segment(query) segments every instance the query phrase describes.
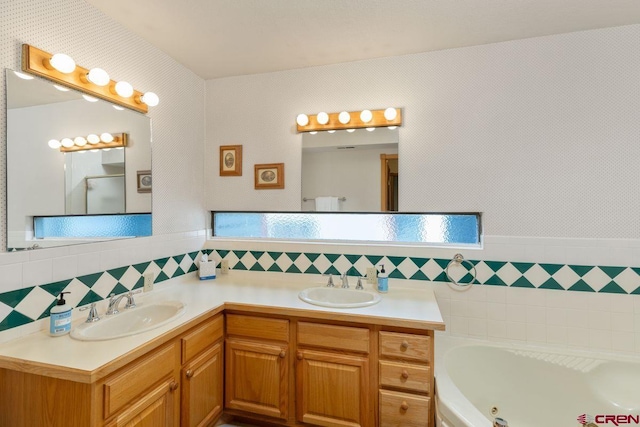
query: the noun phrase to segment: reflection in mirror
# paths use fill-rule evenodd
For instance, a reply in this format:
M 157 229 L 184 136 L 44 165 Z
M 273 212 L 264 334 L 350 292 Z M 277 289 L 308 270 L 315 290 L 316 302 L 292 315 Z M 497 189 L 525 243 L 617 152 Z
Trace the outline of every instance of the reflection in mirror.
M 137 170 L 151 170 L 150 119 L 142 114 L 118 107 L 104 101 L 89 102 L 77 91 L 56 89 L 52 83 L 39 78 L 23 79 L 11 70 L 6 70 L 7 122 L 7 248 L 12 249 L 59 246 L 113 238 L 107 231 L 104 238 L 86 238 L 80 234 L 62 238 L 34 238 L 33 217 L 71 215 L 151 213 L 151 194 L 137 192 Z M 50 148 L 49 141 L 88 136 L 94 134 L 100 135 L 106 132 L 113 135 L 123 133 L 128 135 L 127 148 L 104 150 L 88 150 L 63 153 L 59 148 Z
M 390 210 L 397 210 L 398 160 L 399 133 L 397 128 L 378 128 L 373 131 L 358 129 L 351 132 L 344 130 L 333 132 L 303 133 L 302 140 L 302 211 L 376 212 Z

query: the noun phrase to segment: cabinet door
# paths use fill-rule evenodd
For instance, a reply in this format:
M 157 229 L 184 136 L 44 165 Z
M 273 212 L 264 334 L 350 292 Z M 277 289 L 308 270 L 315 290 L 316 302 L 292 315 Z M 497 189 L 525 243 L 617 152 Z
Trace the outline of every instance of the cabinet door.
M 286 419 L 288 415 L 288 346 L 284 344 L 273 344 L 234 339 L 227 339 L 226 344 L 226 352 L 225 364 L 226 380 L 225 407 L 278 418 Z
M 369 366 L 367 357 L 345 355 L 307 350 L 299 350 L 297 354 L 296 377 L 296 400 L 298 421 L 310 424 L 324 426 L 370 426 L 374 421 L 369 419 L 371 410 L 370 403 Z
M 223 384 L 223 363 L 222 344 L 219 343 L 185 366 L 182 371 L 182 392 L 181 427 L 195 427 L 206 426 L 222 412 Z
M 110 422 L 106 424 L 106 427 L 169 427 L 178 426 L 178 414 L 175 408 L 176 405 L 178 382 L 171 378 L 164 381 L 157 387 L 153 389 L 148 393 L 144 395 L 131 406 L 118 415 Z

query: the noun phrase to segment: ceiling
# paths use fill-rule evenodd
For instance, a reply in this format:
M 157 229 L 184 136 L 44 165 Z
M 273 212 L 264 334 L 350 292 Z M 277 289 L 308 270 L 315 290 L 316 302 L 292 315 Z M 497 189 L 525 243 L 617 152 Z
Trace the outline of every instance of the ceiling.
M 491 43 L 547 35 L 640 23 L 640 0 L 229 0 L 85 0 L 147 40 L 204 79 L 278 71 Z

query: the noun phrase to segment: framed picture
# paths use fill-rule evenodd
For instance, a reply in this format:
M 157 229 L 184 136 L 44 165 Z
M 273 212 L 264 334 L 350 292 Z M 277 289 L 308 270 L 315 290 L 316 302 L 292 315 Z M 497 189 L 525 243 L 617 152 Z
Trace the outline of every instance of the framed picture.
M 242 176 L 242 145 L 228 145 L 226 146 L 220 146 L 220 176 Z
M 255 189 L 284 189 L 285 183 L 284 178 L 284 163 L 276 163 L 274 164 L 258 164 L 254 165 L 254 181 Z
M 137 193 L 150 193 L 152 190 L 152 177 L 151 170 L 142 170 L 137 172 Z

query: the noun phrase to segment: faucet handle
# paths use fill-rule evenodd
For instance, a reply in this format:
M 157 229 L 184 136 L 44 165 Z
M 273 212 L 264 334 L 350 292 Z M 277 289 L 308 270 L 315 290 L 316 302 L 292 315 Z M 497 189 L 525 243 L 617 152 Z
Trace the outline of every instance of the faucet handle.
M 96 307 L 96 302 L 94 302 L 88 307 L 83 307 L 78 310 L 81 311 L 89 310 L 89 312 L 88 316 L 86 320 L 86 323 L 91 323 L 96 322 L 100 320 Z
M 346 271 L 339 277 L 341 277 L 341 281 L 342 283 L 341 287 L 344 288 L 349 288 L 349 285 L 347 271 Z
M 134 295 L 140 293 L 141 291 L 140 289 L 136 291 L 129 291 L 126 295 L 127 301 L 125 305 L 125 309 L 129 309 L 134 308 L 137 306 L 134 299 Z
M 363 290 L 364 288 L 362 284 L 362 279 L 366 277 L 363 277 L 359 276 L 358 279 L 357 284 L 355 289 L 358 290 Z
M 333 287 L 335 286 L 333 280 L 332 275 L 330 274 L 321 274 L 324 276 L 329 276 L 328 281 L 326 286 L 329 287 Z

